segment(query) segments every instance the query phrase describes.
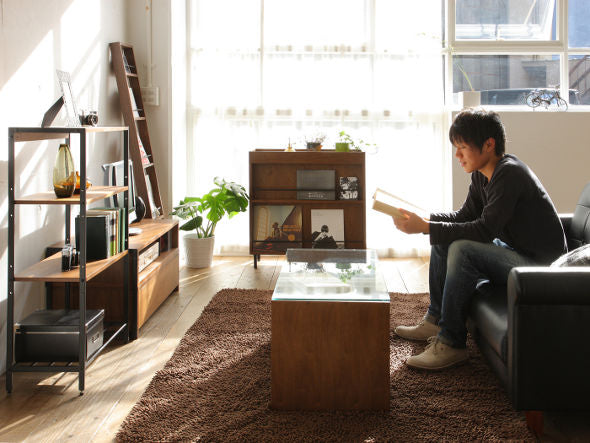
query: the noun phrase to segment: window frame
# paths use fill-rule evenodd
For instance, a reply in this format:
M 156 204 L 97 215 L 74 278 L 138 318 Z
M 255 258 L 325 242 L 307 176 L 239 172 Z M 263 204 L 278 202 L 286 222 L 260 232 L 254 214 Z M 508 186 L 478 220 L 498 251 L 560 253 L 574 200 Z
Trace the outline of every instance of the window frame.
M 461 55 L 557 55 L 560 59 L 560 96 L 569 102 L 569 57 L 590 55 L 590 47 L 582 48 L 572 48 L 568 46 L 569 33 L 568 28 L 568 0 L 555 0 L 556 16 L 556 40 L 500 40 L 456 39 L 455 19 L 456 5 L 456 0 L 445 0 L 445 27 L 444 34 L 446 38 L 443 42 L 445 98 L 446 105 L 452 104 L 453 90 L 453 57 Z M 503 105 L 510 108 L 518 107 L 520 105 Z M 576 105 L 577 110 L 585 105 Z

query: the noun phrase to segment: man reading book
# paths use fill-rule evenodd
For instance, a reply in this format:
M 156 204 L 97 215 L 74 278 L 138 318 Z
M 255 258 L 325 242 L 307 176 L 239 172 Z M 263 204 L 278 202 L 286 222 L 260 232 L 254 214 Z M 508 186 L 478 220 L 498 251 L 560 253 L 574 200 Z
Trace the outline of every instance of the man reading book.
M 458 211 L 447 213 L 433 213 L 427 220 L 400 207 L 403 217 L 394 217 L 395 227 L 406 233 L 422 233 L 430 235 L 431 251 L 429 274 L 430 305 L 423 319 L 415 326 L 398 326 L 394 332 L 403 338 L 430 342 L 424 352 L 410 357 L 406 363 L 411 367 L 435 370 L 449 367 L 467 360 L 466 339 L 467 334 L 466 323 L 467 313 L 478 279 L 487 279 L 496 284 L 506 284 L 509 271 L 516 266 L 546 265 L 568 250 L 562 225 L 552 201 L 541 183 L 529 167 L 513 155 L 505 153 L 505 130 L 497 113 L 489 111 L 468 109 L 458 113 L 449 131 L 450 140 L 456 150 L 455 156 L 465 171 L 472 176 L 466 200 Z

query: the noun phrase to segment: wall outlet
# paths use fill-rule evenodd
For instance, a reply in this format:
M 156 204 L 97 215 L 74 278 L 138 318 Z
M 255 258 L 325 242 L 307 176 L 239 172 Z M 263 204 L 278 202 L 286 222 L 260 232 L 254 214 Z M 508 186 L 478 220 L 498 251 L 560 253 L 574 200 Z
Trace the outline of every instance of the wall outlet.
M 159 106 L 159 87 L 141 87 L 141 92 L 144 105 Z

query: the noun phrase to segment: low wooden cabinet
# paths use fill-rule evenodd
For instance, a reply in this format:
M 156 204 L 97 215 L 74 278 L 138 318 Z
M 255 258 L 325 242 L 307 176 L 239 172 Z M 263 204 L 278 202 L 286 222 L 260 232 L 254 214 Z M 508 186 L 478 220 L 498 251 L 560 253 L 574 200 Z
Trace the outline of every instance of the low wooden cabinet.
M 276 248 L 270 247 L 265 251 L 258 246 L 265 234 L 260 234 L 260 221 L 257 217 L 261 207 L 282 206 L 291 206 L 300 208 L 301 225 L 300 240 L 283 243 L 284 248 L 291 247 L 311 248 L 313 244 L 312 231 L 312 211 L 318 209 L 338 209 L 343 211 L 344 237 L 342 246 L 349 249 L 366 249 L 365 152 L 337 152 L 333 150 L 310 151 L 301 149 L 291 153 L 276 149 L 257 149 L 249 153 L 250 236 L 250 252 L 254 257 L 254 267 L 261 254 L 276 255 L 285 253 L 280 246 Z M 327 170 L 334 171 L 334 199 L 297 199 L 302 189 L 298 187 L 297 172 L 311 170 Z M 354 199 L 339 199 L 339 181 L 340 177 L 356 177 L 358 184 L 358 197 Z M 274 228 L 278 232 L 280 225 Z M 311 193 L 315 190 L 307 188 Z
M 165 300 L 169 295 L 179 288 L 178 220 L 169 219 L 145 219 L 129 227 L 141 229 L 141 234 L 129 236 L 129 274 L 128 312 L 129 340 L 138 338 L 140 328 Z M 123 262 L 114 265 L 100 276 L 87 284 L 87 307 L 91 309 L 100 307 L 105 309 L 105 321 L 124 321 L 124 302 L 121 293 L 123 289 L 125 275 Z M 48 284 L 47 291 L 48 305 L 54 308 L 61 308 L 64 304 L 64 287 L 59 284 Z M 159 246 L 159 253 L 157 258 L 143 269 L 139 270 L 139 256 L 156 242 Z M 47 249 L 49 253 L 61 249 L 61 245 L 56 244 Z M 77 300 L 72 300 L 73 307 L 77 308 Z M 72 289 L 77 290 L 77 284 L 72 284 Z
M 171 293 L 178 290 L 179 282 L 178 220 L 169 219 L 155 219 L 153 220 L 145 220 L 134 226 L 138 227 L 143 231 L 138 235 L 130 236 L 129 246 L 130 262 L 130 314 L 137 317 L 130 319 L 130 339 L 137 338 L 139 329 Z M 159 256 L 143 270 L 138 271 L 138 259 L 140 254 L 156 242 L 159 243 Z

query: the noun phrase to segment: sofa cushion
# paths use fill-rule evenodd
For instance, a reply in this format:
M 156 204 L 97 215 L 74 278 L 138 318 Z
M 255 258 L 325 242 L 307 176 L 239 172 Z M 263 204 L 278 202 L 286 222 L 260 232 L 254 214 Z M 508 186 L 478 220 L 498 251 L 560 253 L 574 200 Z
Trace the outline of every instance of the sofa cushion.
M 480 283 L 477 287 L 476 292 L 472 301 L 469 315 L 471 320 L 478 332 L 487 341 L 490 346 L 498 355 L 505 364 L 507 361 L 507 332 L 508 328 L 507 315 L 507 297 L 506 286 L 494 286 L 487 281 Z
M 588 244 L 577 248 L 561 256 L 550 265 L 552 267 L 579 266 L 586 266 L 590 265 L 590 244 Z
M 576 248 L 588 243 L 590 243 L 590 183 L 588 183 L 583 190 L 580 196 L 573 214 L 571 225 L 569 232 L 568 243 L 571 247 Z

